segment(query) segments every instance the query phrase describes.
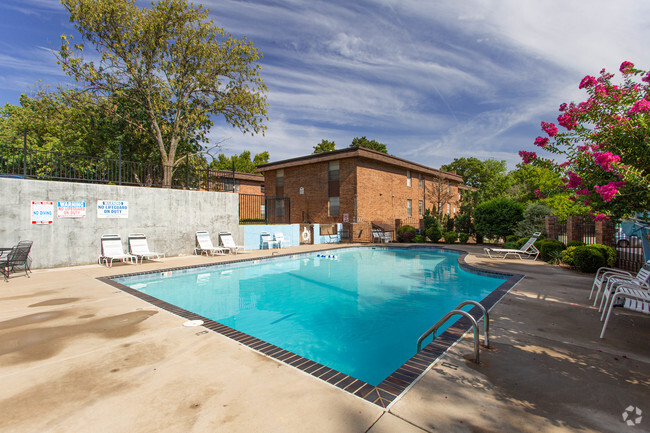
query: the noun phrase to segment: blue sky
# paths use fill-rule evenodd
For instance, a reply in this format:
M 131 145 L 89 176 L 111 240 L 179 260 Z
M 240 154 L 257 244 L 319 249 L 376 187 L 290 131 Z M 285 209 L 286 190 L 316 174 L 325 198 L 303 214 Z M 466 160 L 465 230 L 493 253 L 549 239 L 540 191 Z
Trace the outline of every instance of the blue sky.
M 518 150 L 534 150 L 533 139 L 541 133 L 540 120 L 555 121 L 560 103 L 584 100 L 577 83 L 586 75 L 595 75 L 604 67 L 616 73 L 621 62 L 627 59 L 646 71 L 649 67 L 647 43 L 650 39 L 650 2 L 635 0 L 549 0 L 449 1 L 395 0 L 327 1 L 307 0 L 234 1 L 204 0 L 216 24 L 237 37 L 247 36 L 264 54 L 262 76 L 268 86 L 269 118 L 266 135 L 248 136 L 218 121 L 210 134 L 215 141 L 226 139 L 220 152 L 230 155 L 248 150 L 254 153 L 269 150 L 272 161 L 305 155 L 322 139 L 334 140 L 339 148 L 347 147 L 356 135 L 386 143 L 390 154 L 436 168 L 458 157 L 494 158 L 507 161 L 510 170 L 519 162 Z M 3 0 L 0 4 L 0 103 L 17 104 L 20 93 L 29 93 L 38 81 L 51 86 L 68 81 L 51 52 L 60 46 L 60 34 L 75 34 L 63 7 L 55 0 Z

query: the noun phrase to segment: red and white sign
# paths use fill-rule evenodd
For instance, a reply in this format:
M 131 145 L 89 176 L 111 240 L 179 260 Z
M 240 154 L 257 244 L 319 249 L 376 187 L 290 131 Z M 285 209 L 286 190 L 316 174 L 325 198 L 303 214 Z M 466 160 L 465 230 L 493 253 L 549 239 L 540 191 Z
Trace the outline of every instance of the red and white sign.
M 31 201 L 31 224 L 53 224 L 54 202 L 45 202 Z
M 86 215 L 86 202 L 63 201 L 65 202 L 58 201 L 57 204 L 57 218 L 84 218 Z
M 349 221 L 349 214 L 345 213 L 343 215 L 343 222 L 348 223 Z

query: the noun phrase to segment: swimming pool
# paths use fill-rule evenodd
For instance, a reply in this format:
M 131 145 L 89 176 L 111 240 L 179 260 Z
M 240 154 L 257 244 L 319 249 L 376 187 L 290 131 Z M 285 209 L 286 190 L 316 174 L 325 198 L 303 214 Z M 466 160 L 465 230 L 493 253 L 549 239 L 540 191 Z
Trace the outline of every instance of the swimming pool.
M 501 286 L 509 276 L 503 275 L 481 275 L 463 270 L 458 262 L 459 253 L 429 248 L 356 247 L 340 249 L 327 253 L 304 254 L 123 277 L 112 279 L 117 283 L 195 314 L 204 317 L 375 387 L 415 356 L 417 338 L 447 312 L 464 300 L 481 301 Z

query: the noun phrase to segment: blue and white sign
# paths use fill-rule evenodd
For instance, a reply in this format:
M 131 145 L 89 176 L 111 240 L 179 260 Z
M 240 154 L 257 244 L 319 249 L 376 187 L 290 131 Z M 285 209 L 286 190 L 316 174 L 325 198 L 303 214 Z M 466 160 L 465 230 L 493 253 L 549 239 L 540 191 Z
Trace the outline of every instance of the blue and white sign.
M 97 218 L 128 218 L 128 202 L 124 201 L 119 201 L 97 200 Z
M 86 202 L 66 201 L 57 201 L 57 218 L 82 218 L 86 216 Z

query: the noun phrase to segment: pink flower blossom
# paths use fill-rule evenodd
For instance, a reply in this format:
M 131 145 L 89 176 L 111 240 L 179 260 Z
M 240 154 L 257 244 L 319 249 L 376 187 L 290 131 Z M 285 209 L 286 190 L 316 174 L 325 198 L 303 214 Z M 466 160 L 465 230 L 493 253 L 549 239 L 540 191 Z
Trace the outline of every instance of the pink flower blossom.
M 544 148 L 549 142 L 549 138 L 539 137 L 537 137 L 534 142 L 534 144 L 540 147 Z
M 592 193 L 587 189 L 583 189 L 581 190 L 577 190 L 576 193 L 578 195 L 589 195 Z
M 559 115 L 557 119 L 559 124 L 564 127 L 568 130 L 574 129 L 576 125 L 577 127 L 577 123 L 573 118 L 573 117 L 568 114 L 563 114 L 565 115 Z
M 568 171 L 567 173 L 569 177 L 568 184 L 568 188 L 573 189 L 575 189 L 579 187 L 582 182 L 582 178 L 575 173 L 571 171 Z
M 562 103 L 559 108 L 559 111 L 562 112 L 566 111 L 568 107 L 567 103 Z M 649 74 L 650 76 L 650 73 Z
M 574 202 L 576 201 L 576 197 L 574 196 L 569 196 L 568 198 L 569 200 Z
M 630 73 L 631 72 L 630 69 L 634 68 L 634 64 L 628 61 L 623 61 L 619 69 L 621 73 L 626 74 Z
M 650 83 L 650 70 L 645 76 L 640 79 L 644 82 Z
M 606 97 L 608 94 L 607 88 L 605 86 L 598 84 L 595 88 L 595 93 L 597 96 Z
M 537 156 L 535 152 L 529 152 L 525 151 L 521 150 L 523 151 L 519 151 L 519 155 L 522 159 L 525 165 L 526 164 L 530 164 L 533 160 L 537 159 Z
M 535 191 L 536 196 L 541 199 L 544 199 L 548 197 L 546 196 L 541 192 L 539 188 L 538 187 Z
M 591 76 L 587 75 L 582 80 L 579 86 L 579 89 L 588 88 L 586 87 L 591 87 L 597 84 L 597 82 L 596 78 Z
M 615 196 L 618 192 L 620 187 L 624 185 L 624 182 L 609 182 L 608 184 L 601 186 L 595 185 L 594 188 L 597 193 L 601 195 L 602 199 L 606 202 L 610 202 Z
M 558 132 L 558 129 L 554 123 L 550 123 L 542 121 L 541 124 L 541 128 L 551 137 L 555 136 Z
M 578 146 L 578 150 L 582 152 L 583 152 L 589 149 L 589 145 L 581 145 L 583 146 Z
M 650 112 L 650 101 L 649 101 L 645 99 L 641 99 L 641 100 L 636 102 L 633 106 L 628 112 L 628 115 L 631 116 L 636 113 L 641 113 Z
M 601 166 L 604 171 L 612 171 L 613 168 L 612 163 L 620 163 L 620 156 L 612 154 L 611 152 L 605 152 L 601 153 L 597 152 L 594 152 L 594 159 L 597 164 Z
M 609 217 L 603 214 L 595 214 L 594 216 L 593 214 L 593 219 L 595 222 L 608 220 L 609 218 Z
M 559 165 L 560 168 L 568 167 L 566 166 L 570 165 L 570 162 L 569 161 L 566 161 L 560 164 Z

